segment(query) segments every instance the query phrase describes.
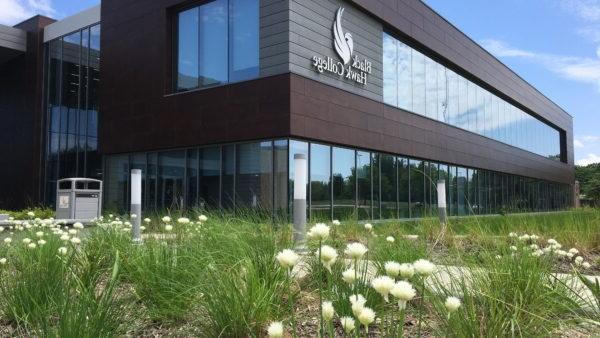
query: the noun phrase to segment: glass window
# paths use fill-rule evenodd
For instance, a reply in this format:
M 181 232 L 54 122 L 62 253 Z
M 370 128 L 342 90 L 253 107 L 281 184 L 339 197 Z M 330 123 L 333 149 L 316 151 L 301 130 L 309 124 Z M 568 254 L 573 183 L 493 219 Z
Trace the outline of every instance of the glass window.
M 218 145 L 214 147 L 200 148 L 199 151 L 199 156 L 200 172 L 198 197 L 199 201 L 199 206 L 204 209 L 213 209 L 219 207 L 220 195 L 220 182 L 221 160 L 221 149 Z
M 119 212 L 124 212 L 128 202 L 129 191 L 128 190 L 129 164 L 129 155 L 113 155 L 111 156 L 107 156 L 106 163 L 106 185 L 104 188 L 105 200 L 106 202 L 105 209 L 110 210 L 115 210 Z
M 437 92 L 438 106 L 437 110 L 438 114 L 437 120 L 448 123 L 448 81 L 446 69 L 443 65 L 437 64 Z
M 448 88 L 449 98 L 449 113 L 447 123 L 456 126 L 460 125 L 459 124 L 459 82 L 458 75 L 452 71 L 448 71 L 449 84 Z
M 198 87 L 198 69 L 199 51 L 198 44 L 199 42 L 198 19 L 199 11 L 197 7 L 178 13 L 178 61 L 177 68 L 178 72 L 177 87 L 177 91 L 187 90 Z
M 398 84 L 397 83 L 398 93 L 397 97 L 398 99 L 398 107 L 408 111 L 413 111 L 413 104 L 412 91 L 413 87 L 412 83 L 412 52 L 410 47 L 398 41 L 397 44 L 398 51 L 397 56 L 398 64 L 397 68 L 398 74 L 397 78 Z
M 331 147 L 324 145 L 312 143 L 310 145 L 310 192 L 311 196 L 310 205 L 311 209 L 310 215 L 312 221 L 330 220 L 331 218 L 331 159 Z
M 485 93 L 484 89 L 483 89 L 476 85 L 477 91 L 477 133 L 481 135 L 485 135 Z
M 477 101 L 477 87 L 473 82 L 467 81 L 468 87 L 468 130 L 472 132 L 477 133 L 478 132 L 477 125 L 477 116 L 478 112 Z
M 448 197 L 447 195 L 448 203 L 448 214 L 452 216 L 457 215 L 457 184 L 456 167 L 452 166 L 448 166 Z
M 229 19 L 231 36 L 229 40 L 230 60 L 229 81 L 240 81 L 258 77 L 259 73 L 259 4 L 257 0 L 229 0 L 230 15 Z
M 458 76 L 459 91 L 458 95 L 459 103 L 459 113 L 456 122 L 458 127 L 468 130 L 469 126 L 468 124 L 469 120 L 468 118 L 469 112 L 468 89 L 468 82 L 464 77 Z
M 261 142 L 237 145 L 236 156 L 236 182 L 235 186 L 236 194 L 236 210 L 247 209 L 256 209 L 267 215 L 271 214 L 272 206 L 272 173 L 273 167 L 272 160 L 273 156 L 272 151 L 272 141 Z
M 168 152 L 161 152 L 158 156 L 158 195 L 159 201 L 158 205 L 160 209 L 179 210 L 184 207 L 183 200 L 184 194 L 183 190 L 184 184 L 183 184 L 185 168 L 185 151 L 172 151 Z
M 373 219 L 381 219 L 380 210 L 381 195 L 380 186 L 380 170 L 381 165 L 380 154 L 375 153 L 371 153 L 372 172 L 372 180 L 373 212 Z
M 199 168 L 198 163 L 198 149 L 188 149 L 187 152 L 187 158 L 186 181 L 186 193 L 185 197 L 186 201 L 186 208 L 194 208 L 198 206 L 198 172 Z
M 381 154 L 380 157 L 380 180 L 381 202 L 381 218 L 386 219 L 397 218 L 397 178 L 396 159 L 394 156 Z
M 227 0 L 215 0 L 199 7 L 199 29 L 199 44 L 198 48 L 199 52 L 198 69 L 200 87 L 207 87 L 227 82 L 228 78 L 228 8 Z
M 413 112 L 422 115 L 426 115 L 426 97 L 425 93 L 426 89 L 425 84 L 425 56 L 421 53 L 417 52 L 416 50 L 412 50 L 412 84 Z
M 383 33 L 383 87 L 383 95 L 384 103 L 394 106 L 398 106 L 398 73 L 397 69 L 398 61 L 398 55 L 397 40 L 386 33 Z
M 467 185 L 467 169 L 459 167 L 457 169 L 457 201 L 458 215 L 460 216 L 467 215 Z
M 357 192 L 358 197 L 357 204 L 358 208 L 357 212 L 359 220 L 368 220 L 373 218 L 372 213 L 372 188 L 371 181 L 372 183 L 371 170 L 371 157 L 369 152 L 357 151 L 356 154 L 356 164 L 357 186 L 358 191 Z
M 286 167 L 288 167 L 289 176 L 288 177 L 289 186 L 288 187 L 289 194 L 288 195 L 288 207 L 290 219 L 293 219 L 293 209 L 294 187 L 295 174 L 294 155 L 299 154 L 305 155 L 308 161 L 306 166 L 310 166 L 311 159 L 309 156 L 309 147 L 307 142 L 305 142 L 294 140 L 289 140 L 289 150 L 288 159 L 289 167 L 286 162 Z M 309 188 L 311 177 L 311 173 L 307 167 L 307 172 L 309 176 L 307 179 L 307 185 L 305 188 L 306 192 L 307 210 L 307 216 L 310 217 L 310 213 L 308 209 L 310 201 L 310 192 Z
M 410 206 L 409 196 L 410 189 L 409 170 L 408 159 L 404 158 L 397 158 L 398 170 L 398 189 L 399 211 L 399 218 L 410 218 Z
M 287 214 L 288 184 L 288 140 L 276 140 L 274 143 L 274 190 L 274 214 L 276 221 L 285 219 Z
M 438 92 L 437 75 L 437 63 L 429 58 L 425 56 L 425 60 L 426 90 L 426 116 L 432 119 L 437 120 L 437 115 L 438 103 L 437 96 Z
M 467 174 L 467 182 L 468 186 L 467 193 L 467 207 L 469 214 L 473 213 L 477 214 L 478 204 L 478 191 L 477 176 L 477 169 L 468 169 Z
M 410 182 L 411 218 L 415 218 L 422 217 L 424 213 L 424 188 L 423 161 L 410 159 L 409 163 L 410 167 Z
M 332 177 L 333 205 L 334 209 L 333 214 L 334 219 L 350 219 L 354 218 L 355 200 L 355 178 L 354 174 L 355 168 L 355 154 L 354 150 L 334 147 L 332 150 Z
M 146 176 L 147 178 L 146 185 L 146 202 L 145 207 L 152 210 L 157 208 L 157 157 L 157 153 L 151 153 L 147 155 L 147 172 Z
M 235 145 L 226 145 L 221 148 L 222 153 L 221 157 L 222 161 L 221 166 L 221 207 L 225 209 L 230 209 L 230 210 L 235 208 L 235 178 L 234 180 L 235 172 Z

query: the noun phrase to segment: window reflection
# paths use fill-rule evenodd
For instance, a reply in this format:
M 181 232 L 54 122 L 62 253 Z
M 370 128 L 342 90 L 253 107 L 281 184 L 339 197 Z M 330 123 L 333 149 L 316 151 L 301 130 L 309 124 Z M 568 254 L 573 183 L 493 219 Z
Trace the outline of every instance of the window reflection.
M 310 146 L 310 202 L 311 211 L 310 209 L 311 220 L 317 221 L 320 220 L 327 220 L 331 218 L 331 161 L 331 151 L 329 146 L 312 143 Z
M 333 219 L 349 219 L 353 218 L 355 205 L 355 151 L 350 149 L 332 147 L 332 179 L 333 211 Z

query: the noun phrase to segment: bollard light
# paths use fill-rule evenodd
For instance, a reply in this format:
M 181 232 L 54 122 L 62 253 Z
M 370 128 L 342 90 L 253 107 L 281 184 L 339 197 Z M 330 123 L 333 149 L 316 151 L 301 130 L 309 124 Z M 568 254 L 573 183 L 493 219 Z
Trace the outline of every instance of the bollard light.
M 302 248 L 305 240 L 306 224 L 306 209 L 307 205 L 306 200 L 307 170 L 307 156 L 304 154 L 294 154 L 294 166 L 295 170 L 294 175 L 294 190 L 293 194 L 294 198 L 293 203 L 293 218 L 294 228 L 293 239 L 295 247 Z
M 141 242 L 141 232 L 140 228 L 142 216 L 141 200 L 142 198 L 142 171 L 139 169 L 132 169 L 131 172 L 131 210 L 130 214 L 134 214 L 137 216 L 131 219 L 132 227 L 132 236 L 133 242 L 137 243 Z
M 441 179 L 442 180 L 438 180 L 437 185 L 438 208 L 438 212 L 440 221 L 443 224 L 445 224 L 447 220 L 446 203 L 446 187 L 445 180 Z

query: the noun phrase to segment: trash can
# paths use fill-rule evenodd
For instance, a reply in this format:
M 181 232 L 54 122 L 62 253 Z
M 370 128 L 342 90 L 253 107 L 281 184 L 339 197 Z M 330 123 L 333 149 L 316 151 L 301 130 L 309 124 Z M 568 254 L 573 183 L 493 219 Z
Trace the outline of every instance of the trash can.
M 88 221 L 101 216 L 102 190 L 102 181 L 88 178 L 65 178 L 57 181 L 56 212 L 56 219 L 69 220 Z

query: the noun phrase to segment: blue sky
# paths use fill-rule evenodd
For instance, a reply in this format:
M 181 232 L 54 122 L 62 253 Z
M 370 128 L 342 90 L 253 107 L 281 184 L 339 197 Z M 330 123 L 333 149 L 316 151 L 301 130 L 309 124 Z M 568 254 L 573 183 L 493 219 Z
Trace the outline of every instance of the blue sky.
M 600 0 L 425 0 L 425 2 L 465 33 L 497 57 L 574 117 L 575 153 L 576 162 L 583 165 L 600 161 Z M 0 0 L 0 23 L 12 25 L 38 13 L 59 19 L 98 4 L 99 0 Z

